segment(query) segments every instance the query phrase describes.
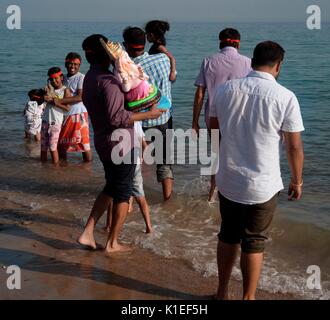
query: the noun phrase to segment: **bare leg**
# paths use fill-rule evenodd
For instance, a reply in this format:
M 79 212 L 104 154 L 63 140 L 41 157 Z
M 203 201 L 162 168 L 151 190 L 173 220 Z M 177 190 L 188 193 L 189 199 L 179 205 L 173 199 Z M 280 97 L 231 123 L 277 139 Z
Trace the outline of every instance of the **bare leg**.
M 216 185 L 215 180 L 215 175 L 211 175 L 210 184 L 210 188 L 209 192 L 208 199 L 209 202 L 213 200 L 212 199 Z
M 84 163 L 85 162 L 91 162 L 92 160 L 92 151 L 90 150 L 82 153 Z
M 243 300 L 255 300 L 255 295 L 260 275 L 262 266 L 263 258 L 263 253 L 255 253 L 251 254 L 241 253 L 241 266 L 243 278 Z
M 35 141 L 39 142 L 41 139 L 41 134 L 38 132 L 37 132 L 34 138 L 35 138 Z
M 45 151 L 41 150 L 41 154 L 40 158 L 42 162 L 46 162 L 47 160 L 47 151 Z
M 51 154 L 53 164 L 57 165 L 59 162 L 59 154 L 57 149 L 56 151 L 52 151 L 50 152 Z
M 96 245 L 93 233 L 96 224 L 105 211 L 109 208 L 109 206 L 111 199 L 110 197 L 102 193 L 100 193 L 96 199 L 90 215 L 84 230 L 80 237 L 79 236 L 78 243 L 79 243 L 84 246 L 87 246 L 93 249 L 96 249 Z
M 120 203 L 114 203 L 113 205 L 112 216 L 112 223 L 111 225 L 109 237 L 105 248 L 105 252 L 109 254 L 117 252 L 123 252 L 132 250 L 129 247 L 121 245 L 118 242 L 119 235 L 126 218 L 129 204 L 126 202 L 122 202 Z
M 67 160 L 67 153 L 65 149 L 60 145 L 58 149 L 59 157 L 61 160 Z
M 142 214 L 145 221 L 146 227 L 146 232 L 147 234 L 152 232 L 152 227 L 151 223 L 149 206 L 145 197 L 143 196 L 141 197 L 137 197 L 135 198 L 138 204 L 139 204 L 140 210 Z
M 113 202 L 111 198 L 111 200 L 107 210 L 107 215 L 106 228 L 105 226 L 104 230 L 109 233 L 110 231 L 112 220 L 112 216 Z
M 169 178 L 167 178 L 162 181 L 163 194 L 164 200 L 165 201 L 166 201 L 170 199 L 172 194 L 173 186 L 173 179 Z
M 218 243 L 217 256 L 218 266 L 218 270 L 219 284 L 217 293 L 216 298 L 220 300 L 228 300 L 228 287 L 231 274 L 237 255 L 239 247 L 239 245 L 235 244 L 227 244 L 220 241 Z
M 133 198 L 131 195 L 129 202 L 128 214 L 129 212 L 130 214 L 133 210 Z

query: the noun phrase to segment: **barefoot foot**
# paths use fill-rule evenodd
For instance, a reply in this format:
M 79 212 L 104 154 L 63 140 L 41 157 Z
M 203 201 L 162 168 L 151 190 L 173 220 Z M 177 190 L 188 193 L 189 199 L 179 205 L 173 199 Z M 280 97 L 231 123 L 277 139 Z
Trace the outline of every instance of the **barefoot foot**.
M 109 244 L 104 250 L 104 251 L 106 254 L 121 253 L 129 252 L 133 250 L 133 248 L 129 246 L 121 245 L 118 244 L 111 247 Z
M 84 233 L 82 233 L 82 235 L 78 238 L 77 242 L 84 247 L 95 250 L 97 249 L 97 246 L 93 236 L 92 235 L 88 235 Z

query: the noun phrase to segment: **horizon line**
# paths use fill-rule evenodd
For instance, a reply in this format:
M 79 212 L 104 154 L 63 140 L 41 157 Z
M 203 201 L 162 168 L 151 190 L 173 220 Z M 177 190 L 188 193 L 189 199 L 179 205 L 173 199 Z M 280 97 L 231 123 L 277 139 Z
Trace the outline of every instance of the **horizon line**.
M 304 20 L 281 21 L 273 21 L 265 20 L 267 21 L 262 20 L 258 21 L 232 21 L 228 20 L 218 21 L 212 21 L 190 20 L 183 20 L 179 21 L 177 20 L 173 20 L 169 23 L 205 23 L 214 24 L 219 23 L 217 24 L 224 23 L 236 23 L 255 24 L 259 23 L 272 24 L 280 24 L 297 23 L 301 23 L 305 24 L 307 22 Z M 148 20 L 129 21 L 103 20 L 22 20 L 22 23 L 78 23 L 129 23 L 144 23 Z M 321 24 L 329 24 L 330 20 L 323 20 Z M 4 22 L 7 20 L 3 20 Z

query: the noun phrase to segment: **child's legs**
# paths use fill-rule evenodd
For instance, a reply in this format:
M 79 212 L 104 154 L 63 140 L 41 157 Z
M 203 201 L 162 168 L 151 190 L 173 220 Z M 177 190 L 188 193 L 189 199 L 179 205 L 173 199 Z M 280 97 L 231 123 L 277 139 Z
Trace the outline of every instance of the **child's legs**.
M 210 186 L 208 198 L 208 201 L 211 202 L 213 197 L 216 186 L 215 175 L 211 175 L 210 182 Z
M 112 214 L 113 204 L 112 197 L 108 207 L 107 214 L 106 227 L 106 231 L 108 231 L 109 233 L 111 225 L 112 221 Z
M 137 164 L 136 167 L 132 183 L 132 194 L 135 198 L 139 197 L 143 197 L 145 196 L 144 192 L 143 183 L 142 171 L 141 164 Z
M 42 122 L 41 135 L 41 161 L 43 162 L 47 161 L 47 154 L 49 147 L 49 141 L 50 137 L 49 132 L 49 124 L 45 122 Z
M 58 164 L 59 162 L 59 155 L 58 150 L 54 150 L 56 151 L 50 151 L 52 159 L 53 164 Z
M 64 147 L 60 145 L 58 145 L 59 158 L 63 160 L 67 160 L 67 153 Z
M 90 150 L 88 151 L 86 151 L 82 153 L 83 158 L 84 162 L 91 162 L 92 160 L 92 151 Z
M 41 153 L 40 158 L 42 162 L 46 162 L 47 160 L 47 151 L 45 151 L 41 150 Z
M 59 124 L 54 124 L 50 126 L 49 131 L 49 142 L 52 159 L 53 163 L 56 164 L 59 162 L 59 158 L 58 145 L 59 137 L 61 129 L 61 125 Z
M 39 142 L 41 139 L 41 134 L 38 132 L 37 132 L 34 138 L 35 138 L 35 141 Z
M 41 140 L 41 133 L 42 123 L 42 119 L 40 118 L 39 117 L 36 121 L 35 119 L 33 131 L 34 140 L 38 142 Z
M 143 216 L 147 227 L 146 232 L 149 233 L 151 232 L 151 225 L 150 212 L 148 204 L 145 197 L 143 185 L 143 179 L 142 175 L 141 166 L 139 163 L 136 167 L 136 169 L 135 174 L 133 180 L 133 195 L 135 198 L 138 204 L 139 204 L 140 210 Z
M 145 221 L 146 227 L 146 233 L 150 233 L 152 230 L 152 229 L 149 206 L 145 197 L 146 196 L 143 196 L 139 197 L 135 197 L 136 200 L 140 208 L 140 210 L 142 214 Z
M 128 213 L 131 213 L 133 210 L 133 197 L 131 196 L 129 200 L 129 206 Z

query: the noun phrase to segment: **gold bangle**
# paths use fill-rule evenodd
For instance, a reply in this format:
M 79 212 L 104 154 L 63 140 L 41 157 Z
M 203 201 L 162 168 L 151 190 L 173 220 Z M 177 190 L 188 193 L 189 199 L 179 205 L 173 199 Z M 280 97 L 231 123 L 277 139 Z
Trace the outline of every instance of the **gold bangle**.
M 290 180 L 290 184 L 295 187 L 302 187 L 303 185 L 303 179 L 302 179 L 300 184 L 296 184 L 292 182 L 292 177 Z

